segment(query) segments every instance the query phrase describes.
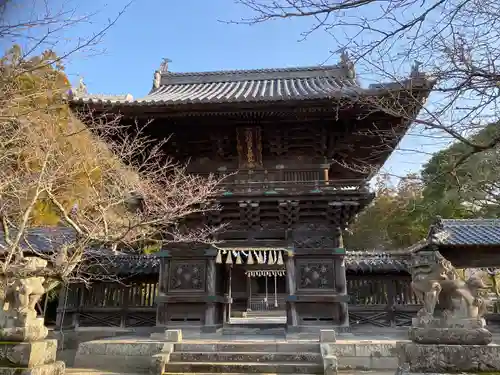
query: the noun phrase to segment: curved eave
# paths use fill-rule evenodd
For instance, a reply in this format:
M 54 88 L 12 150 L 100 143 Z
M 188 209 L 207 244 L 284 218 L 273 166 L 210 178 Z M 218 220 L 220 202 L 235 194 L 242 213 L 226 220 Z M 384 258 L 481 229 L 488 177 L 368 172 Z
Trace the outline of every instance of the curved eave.
M 367 253 L 363 254 L 359 252 L 348 254 L 345 258 L 346 268 L 346 272 L 353 274 L 367 275 L 368 274 L 408 274 L 410 258 L 404 255 L 398 256 L 385 253 Z M 145 255 L 143 256 L 116 256 L 107 258 L 106 266 L 96 266 L 93 273 L 101 273 L 126 275 L 130 277 L 137 276 L 145 277 L 159 274 L 160 264 L 160 257 L 153 255 Z

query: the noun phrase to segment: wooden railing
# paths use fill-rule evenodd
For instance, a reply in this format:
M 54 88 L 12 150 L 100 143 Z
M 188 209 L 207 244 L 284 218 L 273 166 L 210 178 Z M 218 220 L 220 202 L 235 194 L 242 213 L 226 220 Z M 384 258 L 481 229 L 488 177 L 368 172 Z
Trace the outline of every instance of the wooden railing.
M 74 285 L 68 290 L 67 297 L 63 294 L 61 295 L 62 301 L 58 309 L 57 320 L 56 324 L 60 327 L 70 326 L 75 327 L 127 327 L 154 326 L 156 322 L 156 310 L 155 301 L 158 286 L 157 282 L 136 282 L 128 285 L 110 282 L 100 283 L 94 283 L 89 289 L 82 285 Z
M 285 300 L 284 295 L 280 294 L 277 296 L 277 300 L 275 302 L 274 294 L 269 294 L 267 298 L 267 303 L 265 300 L 265 295 L 260 294 L 258 295 L 251 295 L 249 303 L 249 307 L 251 311 L 262 311 L 285 310 Z M 277 302 L 277 304 L 274 303 Z
M 226 176 L 221 184 L 225 190 L 234 192 L 243 190 L 249 192 L 253 191 L 289 189 L 312 190 L 319 189 L 323 190 L 346 191 L 351 191 L 368 190 L 368 184 L 363 179 L 353 179 L 349 180 L 343 179 L 331 179 L 325 180 L 323 171 L 319 170 L 293 169 L 277 169 L 275 170 L 264 170 L 254 171 L 250 170 L 242 171 L 231 171 L 215 172 L 214 174 L 221 177 Z M 203 177 L 208 177 L 209 173 L 198 173 L 192 172 Z

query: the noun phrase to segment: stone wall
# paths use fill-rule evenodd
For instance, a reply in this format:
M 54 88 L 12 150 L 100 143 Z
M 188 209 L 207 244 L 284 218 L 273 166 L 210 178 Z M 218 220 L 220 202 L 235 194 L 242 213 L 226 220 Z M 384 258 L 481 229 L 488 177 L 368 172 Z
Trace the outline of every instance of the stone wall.
M 337 356 L 338 364 L 339 369 L 374 370 L 390 370 L 398 368 L 398 360 L 396 348 L 396 341 L 380 340 L 361 341 L 352 339 L 354 340 L 338 340 L 334 343 L 328 343 L 331 354 Z

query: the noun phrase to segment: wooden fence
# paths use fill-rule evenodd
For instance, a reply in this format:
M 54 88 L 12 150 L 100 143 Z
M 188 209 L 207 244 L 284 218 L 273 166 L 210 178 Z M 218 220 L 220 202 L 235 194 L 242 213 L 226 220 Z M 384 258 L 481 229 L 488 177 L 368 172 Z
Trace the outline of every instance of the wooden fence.
M 63 290 L 60 297 L 60 301 L 57 313 L 57 320 L 56 325 L 63 328 L 70 327 L 141 327 L 156 326 L 156 313 L 155 300 L 157 293 L 158 285 L 157 281 L 145 280 L 133 280 L 126 283 L 115 283 L 109 282 L 95 283 L 89 289 L 82 285 L 74 285 L 67 292 Z
M 349 318 L 351 327 L 371 326 L 380 327 L 386 327 L 409 326 L 411 323 L 411 319 L 421 307 L 418 302 L 411 288 L 411 280 L 410 276 L 390 275 L 376 275 L 364 276 L 349 275 L 347 280 L 350 299 L 349 308 Z

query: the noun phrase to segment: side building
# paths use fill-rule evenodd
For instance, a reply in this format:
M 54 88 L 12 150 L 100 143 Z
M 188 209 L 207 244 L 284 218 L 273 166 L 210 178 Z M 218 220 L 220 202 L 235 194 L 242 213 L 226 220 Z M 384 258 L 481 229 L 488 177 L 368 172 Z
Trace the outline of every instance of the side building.
M 157 139 L 170 137 L 166 153 L 182 163 L 189 162 L 189 173 L 227 175 L 223 194 L 218 198 L 222 210 L 202 216 L 206 225 L 229 224 L 218 236 L 221 245 L 172 246 L 162 252 L 157 308 L 157 324 L 168 327 L 199 325 L 204 331 L 214 331 L 227 323 L 234 310 L 281 308 L 285 310 L 288 331 L 326 327 L 349 328 L 347 287 L 342 232 L 352 220 L 373 198 L 367 182 L 387 159 L 407 130 L 430 91 L 433 82 L 415 70 L 408 80 L 362 88 L 356 79 L 352 63 L 344 56 L 339 65 L 299 68 L 183 73 L 170 72 L 166 63 L 154 74 L 153 90 L 143 98 L 95 96 L 76 90 L 71 103 L 77 109 L 89 108 L 98 113 L 120 113 L 123 123 L 148 122 L 150 136 Z

